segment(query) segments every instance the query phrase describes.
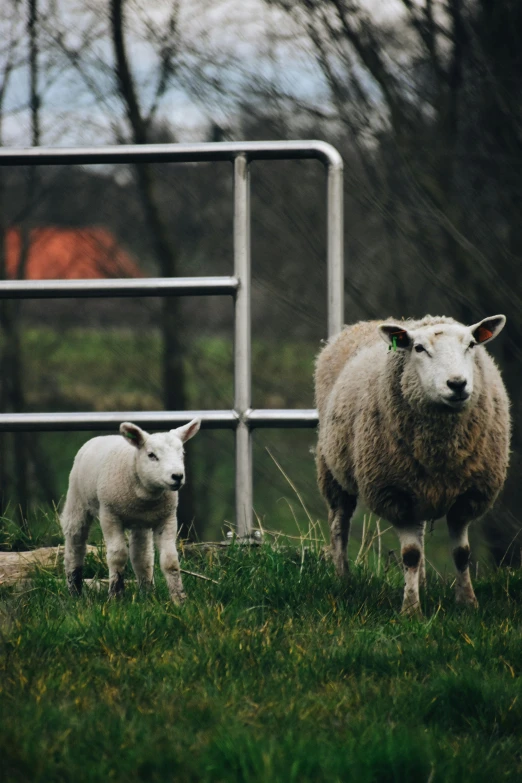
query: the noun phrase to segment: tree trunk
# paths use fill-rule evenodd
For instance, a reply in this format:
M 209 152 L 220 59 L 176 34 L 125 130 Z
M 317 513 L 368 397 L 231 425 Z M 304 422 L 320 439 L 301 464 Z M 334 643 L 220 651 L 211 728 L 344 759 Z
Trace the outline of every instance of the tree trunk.
M 183 362 L 182 316 L 180 300 L 175 297 L 164 298 L 161 313 L 161 327 L 163 339 L 163 398 L 165 411 L 182 411 L 187 409 L 186 383 Z M 129 123 L 133 144 L 145 144 L 148 140 L 148 128 L 140 107 L 128 61 L 123 28 L 123 12 L 124 0 L 110 0 L 110 13 L 112 37 L 115 56 L 115 69 L 118 85 Z M 154 192 L 154 175 L 152 166 L 137 164 L 135 170 L 138 190 L 150 236 L 151 236 L 155 254 L 162 277 L 175 277 L 178 273 L 178 253 L 169 241 L 167 232 Z M 187 482 L 180 496 L 178 517 L 186 535 L 191 527 L 195 534 L 201 535 L 202 531 L 196 523 L 193 502 L 193 482 L 190 456 L 188 452 L 185 459 Z

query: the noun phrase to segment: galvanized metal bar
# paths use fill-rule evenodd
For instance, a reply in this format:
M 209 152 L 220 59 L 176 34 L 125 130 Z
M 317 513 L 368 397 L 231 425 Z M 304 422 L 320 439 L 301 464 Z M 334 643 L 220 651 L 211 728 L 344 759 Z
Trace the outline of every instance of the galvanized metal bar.
M 336 155 L 331 155 L 327 165 L 327 302 L 328 336 L 331 337 L 342 330 L 344 323 L 344 256 L 343 215 L 343 160 L 336 150 Z
M 93 412 L 43 413 L 14 413 L 0 414 L 0 431 L 9 432 L 38 430 L 39 431 L 61 431 L 69 429 L 76 431 L 111 430 L 117 428 L 122 421 L 131 421 L 153 429 L 163 429 L 169 426 L 175 427 L 187 422 L 196 416 L 202 418 L 202 429 L 237 429 L 241 417 L 235 410 L 207 410 L 200 411 L 165 412 L 161 411 Z M 246 409 L 242 415 L 242 419 L 250 429 L 259 428 L 314 428 L 319 423 L 316 409 Z
M 0 432 L 43 431 L 51 432 L 72 430 L 77 431 L 117 430 L 121 422 L 130 421 L 149 429 L 158 430 L 177 427 L 197 417 L 202 418 L 202 429 L 236 429 L 239 419 L 235 411 L 224 410 L 165 412 L 160 411 L 104 412 L 39 413 L 9 413 L 0 415 Z
M 328 165 L 337 165 L 340 156 L 333 146 L 321 140 L 304 140 L 299 141 L 231 142 L 203 143 L 100 146 L 65 148 L 58 147 L 52 148 L 41 147 L 23 148 L 0 148 L 0 165 L 58 165 L 62 164 L 81 165 L 141 162 L 145 163 L 160 162 L 189 162 L 234 161 L 239 154 L 245 155 L 247 160 L 307 159 L 317 159 Z
M 244 417 L 247 421 L 251 429 L 258 428 L 315 428 L 318 423 L 318 414 L 316 409 L 251 409 L 244 414 Z
M 245 154 L 238 154 L 234 162 L 234 273 L 240 282 L 235 301 L 235 321 L 234 336 L 235 342 L 234 405 L 239 421 L 236 431 L 236 473 L 235 484 L 237 533 L 240 538 L 246 536 L 252 531 L 253 493 L 252 444 L 250 428 L 245 416 L 251 405 L 251 279 L 250 256 L 250 190 L 248 161 Z
M 141 278 L 109 279 L 43 280 L 0 280 L 0 299 L 86 298 L 121 297 L 191 296 L 235 294 L 238 287 L 238 279 L 232 276 L 216 277 Z

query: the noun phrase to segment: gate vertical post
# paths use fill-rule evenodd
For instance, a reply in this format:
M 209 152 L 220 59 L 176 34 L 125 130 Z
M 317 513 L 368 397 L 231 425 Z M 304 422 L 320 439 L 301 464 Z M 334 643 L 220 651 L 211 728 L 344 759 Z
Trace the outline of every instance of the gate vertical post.
M 327 165 L 327 298 L 328 337 L 332 337 L 343 329 L 344 322 L 344 268 L 343 205 L 343 160 L 337 151 L 333 151 Z
M 236 465 L 235 488 L 237 536 L 242 537 L 248 536 L 252 530 L 253 500 L 252 435 L 245 413 L 251 408 L 251 270 L 250 247 L 250 193 L 249 166 L 246 154 L 238 154 L 234 160 L 234 271 L 239 283 L 235 299 L 235 334 L 234 407 L 240 417 L 235 436 Z

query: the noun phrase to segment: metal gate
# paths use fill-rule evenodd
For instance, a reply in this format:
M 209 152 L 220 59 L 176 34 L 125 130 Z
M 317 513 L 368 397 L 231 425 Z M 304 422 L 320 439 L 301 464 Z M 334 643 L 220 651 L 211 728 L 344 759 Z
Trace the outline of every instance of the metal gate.
M 318 413 L 313 409 L 305 410 L 251 409 L 251 279 L 250 256 L 250 162 L 256 160 L 318 159 L 325 165 L 327 174 L 327 290 L 328 336 L 333 335 L 342 329 L 344 308 L 343 235 L 343 160 L 334 147 L 322 141 L 283 141 L 279 142 L 236 142 L 72 148 L 0 148 L 0 166 L 22 165 L 93 164 L 230 161 L 234 168 L 234 276 L 211 277 L 83 280 L 0 281 L 0 299 L 85 297 L 192 296 L 226 294 L 234 297 L 234 409 L 178 412 L 32 413 L 0 414 L 0 431 L 114 430 L 124 420 L 130 420 L 146 427 L 160 429 L 166 426 L 177 426 L 199 415 L 205 428 L 227 428 L 235 430 L 236 471 L 235 476 L 236 520 L 238 536 L 247 536 L 252 529 L 253 505 L 252 430 L 259 427 L 276 428 L 316 427 Z

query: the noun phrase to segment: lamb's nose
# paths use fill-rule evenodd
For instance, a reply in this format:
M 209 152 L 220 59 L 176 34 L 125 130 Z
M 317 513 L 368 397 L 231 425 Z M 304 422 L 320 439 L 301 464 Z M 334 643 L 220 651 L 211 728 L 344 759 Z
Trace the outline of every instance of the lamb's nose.
M 450 389 L 456 393 L 462 393 L 466 387 L 467 383 L 466 379 L 463 379 L 459 377 L 454 377 L 454 378 L 447 380 L 447 385 Z
M 181 474 L 171 474 L 171 477 L 174 483 L 176 483 L 181 484 L 181 483 L 183 479 L 183 475 Z

